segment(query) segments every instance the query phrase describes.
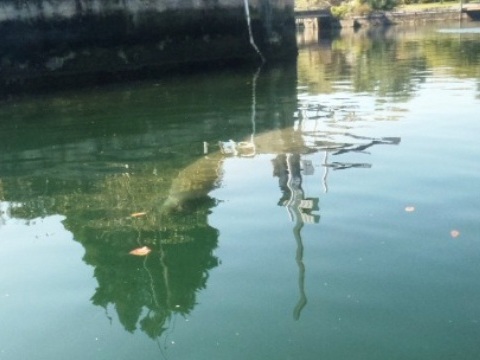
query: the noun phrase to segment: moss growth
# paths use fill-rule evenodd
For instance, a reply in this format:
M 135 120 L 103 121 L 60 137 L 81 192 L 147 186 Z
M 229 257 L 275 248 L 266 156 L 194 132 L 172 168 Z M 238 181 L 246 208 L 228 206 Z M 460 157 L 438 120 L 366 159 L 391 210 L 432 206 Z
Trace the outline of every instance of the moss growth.
M 57 77 L 75 75 L 102 74 L 119 74 L 127 72 L 170 70 L 183 66 L 200 66 L 210 64 L 259 62 L 259 56 L 250 44 L 244 10 L 242 6 L 235 8 L 215 8 L 156 11 L 141 10 L 134 14 L 119 8 L 102 12 L 80 12 L 72 17 L 36 17 L 26 20 L 16 19 L 0 22 L 0 87 L 7 83 L 12 90 L 17 82 L 22 87 L 25 80 L 37 80 L 42 77 L 51 82 Z M 258 46 L 269 61 L 290 59 L 296 56 L 295 22 L 292 9 L 278 10 L 274 8 L 264 10 L 252 11 L 252 32 Z

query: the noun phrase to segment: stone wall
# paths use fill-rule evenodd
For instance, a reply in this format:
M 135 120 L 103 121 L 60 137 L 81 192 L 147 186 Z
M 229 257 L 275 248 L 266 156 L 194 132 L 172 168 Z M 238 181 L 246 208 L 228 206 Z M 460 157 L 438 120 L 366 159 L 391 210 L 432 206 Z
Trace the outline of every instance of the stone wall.
M 23 86 L 25 82 L 41 82 L 74 77 L 75 81 L 87 79 L 101 81 L 114 77 L 136 74 L 147 71 L 164 71 L 183 66 L 196 67 L 210 65 L 251 62 L 260 62 L 259 56 L 250 43 L 243 0 L 8 0 L 0 0 L 0 91 Z M 295 57 L 296 51 L 293 0 L 249 0 L 252 32 L 255 43 L 268 61 L 282 60 Z
M 451 9 L 430 11 L 408 12 L 383 12 L 373 13 L 367 16 L 356 16 L 346 19 L 340 21 L 339 26 L 344 27 L 377 26 L 381 26 L 397 24 L 411 24 L 431 22 L 448 21 L 460 20 L 461 17 L 464 20 L 468 20 L 467 14 L 462 14 L 459 9 Z

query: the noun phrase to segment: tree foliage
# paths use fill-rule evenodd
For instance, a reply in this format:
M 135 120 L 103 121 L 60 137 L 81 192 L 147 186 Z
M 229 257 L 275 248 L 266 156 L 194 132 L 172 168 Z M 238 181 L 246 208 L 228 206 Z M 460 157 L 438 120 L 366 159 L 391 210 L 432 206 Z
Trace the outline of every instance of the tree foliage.
M 391 10 L 398 5 L 398 0 L 350 0 L 341 2 L 339 5 L 334 5 L 331 7 L 331 11 L 334 16 L 338 18 L 343 18 L 350 15 L 363 16 L 370 14 L 374 11 L 383 10 Z

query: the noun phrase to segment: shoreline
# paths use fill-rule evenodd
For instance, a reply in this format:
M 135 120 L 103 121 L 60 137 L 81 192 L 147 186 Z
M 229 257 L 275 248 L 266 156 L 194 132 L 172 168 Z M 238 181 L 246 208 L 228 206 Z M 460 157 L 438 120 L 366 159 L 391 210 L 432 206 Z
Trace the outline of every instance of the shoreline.
M 354 27 L 365 26 L 383 26 L 403 24 L 412 24 L 430 22 L 463 20 L 469 21 L 467 13 L 462 12 L 460 8 L 447 8 L 440 10 L 430 10 L 428 9 L 420 11 L 400 11 L 396 10 L 390 11 L 377 12 L 364 16 L 354 16 L 348 19 L 340 20 L 343 26 L 350 26 Z
M 297 26 L 301 27 L 312 26 L 321 30 L 325 30 L 341 28 L 355 28 L 377 26 L 385 26 L 433 22 L 446 21 L 462 21 L 471 22 L 480 20 L 480 4 L 471 9 L 466 4 L 461 7 L 459 5 L 437 8 L 433 7 L 420 10 L 410 10 L 406 8 L 400 8 L 389 11 L 375 11 L 366 15 L 350 15 L 340 19 L 333 16 L 326 16 L 325 12 L 329 13 L 328 9 L 322 9 L 317 11 L 323 13 L 318 18 L 311 16 L 304 18 L 300 15 L 297 15 Z M 317 10 L 310 10 L 309 11 L 314 12 Z M 296 13 L 301 14 L 301 12 Z

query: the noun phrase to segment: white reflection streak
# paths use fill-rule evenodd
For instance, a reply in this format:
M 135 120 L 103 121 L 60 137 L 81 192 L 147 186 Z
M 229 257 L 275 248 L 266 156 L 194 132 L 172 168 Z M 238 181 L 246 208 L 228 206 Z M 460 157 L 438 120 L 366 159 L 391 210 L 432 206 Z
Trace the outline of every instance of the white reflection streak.
M 290 192 L 290 198 L 286 204 L 285 205 L 288 214 L 290 219 L 293 223 L 297 219 L 294 214 L 291 208 L 292 205 L 294 201 L 294 190 L 292 184 L 293 179 L 290 161 L 291 154 L 287 154 L 287 158 L 286 160 L 288 175 L 287 187 L 289 188 Z
M 265 58 L 257 46 L 254 40 L 251 25 L 251 20 L 249 8 L 249 4 L 248 0 L 244 0 L 245 13 L 246 17 L 247 24 L 249 36 L 250 43 L 254 49 L 258 54 L 260 57 L 263 63 L 267 62 Z
M 327 193 L 328 191 L 328 187 L 327 178 L 329 170 L 329 167 L 327 166 L 328 162 L 328 151 L 325 150 L 324 157 L 324 161 L 323 163 L 325 170 L 323 178 L 323 183 L 324 193 Z
M 252 98 L 251 117 L 252 131 L 251 138 L 251 142 L 254 148 L 254 152 L 255 152 L 255 148 L 254 137 L 256 133 L 256 92 L 257 80 L 260 74 L 261 70 L 261 65 L 257 70 L 253 77 L 252 82 Z
M 5 207 L 6 203 L 1 201 L 0 202 L 0 225 L 4 225 L 6 224 L 6 220 L 4 216 L 6 214 L 6 210 L 7 208 Z

